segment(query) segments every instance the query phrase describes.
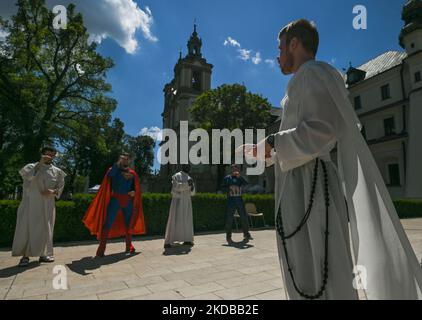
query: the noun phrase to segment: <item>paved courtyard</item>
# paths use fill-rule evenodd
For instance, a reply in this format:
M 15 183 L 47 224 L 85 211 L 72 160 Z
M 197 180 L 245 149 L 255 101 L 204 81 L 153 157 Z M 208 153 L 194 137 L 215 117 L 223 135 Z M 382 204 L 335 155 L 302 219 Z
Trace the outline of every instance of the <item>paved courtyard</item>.
M 224 241 L 224 234 L 216 234 L 200 235 L 195 237 L 195 246 L 190 250 L 186 247 L 174 248 L 163 254 L 163 238 L 149 238 L 135 241 L 135 245 L 140 253 L 134 256 L 128 257 L 121 253 L 125 246 L 122 241 L 109 243 L 107 250 L 108 256 L 102 259 L 92 258 L 97 246 L 97 242 L 86 242 L 67 244 L 56 244 L 55 253 L 57 261 L 53 264 L 39 264 L 35 258 L 27 269 L 17 268 L 18 258 L 10 257 L 10 250 L 0 250 L 0 299 L 87 299 L 91 300 L 114 299 L 135 299 L 174 300 L 178 299 L 215 300 L 221 299 L 228 300 L 254 299 L 277 300 L 285 299 L 285 295 L 278 261 L 274 230 L 262 230 L 251 233 L 255 239 L 247 245 L 227 246 Z M 422 219 L 403 220 L 404 226 L 419 260 L 422 256 Z M 68 290 L 57 290 L 53 288 L 53 280 L 56 275 L 52 272 L 56 265 L 66 266 Z M 241 240 L 241 234 L 234 234 L 234 240 Z

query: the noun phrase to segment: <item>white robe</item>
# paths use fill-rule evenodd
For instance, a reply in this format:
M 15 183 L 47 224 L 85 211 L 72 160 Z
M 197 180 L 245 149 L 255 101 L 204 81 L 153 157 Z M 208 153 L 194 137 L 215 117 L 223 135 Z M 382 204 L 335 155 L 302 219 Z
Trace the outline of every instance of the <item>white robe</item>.
M 23 197 L 18 209 L 16 226 L 12 250 L 12 256 L 25 256 L 30 257 L 49 256 L 53 256 L 53 235 L 55 220 L 55 197 L 59 199 L 64 187 L 64 179 L 66 175 L 62 170 L 52 165 L 42 165 L 36 170 L 37 163 L 29 164 L 19 171 L 23 179 Z M 57 189 L 58 193 L 56 196 L 52 195 L 45 196 L 41 193 L 49 189 Z
M 274 143 L 276 152 L 272 159 L 275 163 L 276 187 L 276 213 L 281 209 L 286 234 L 294 231 L 305 213 L 310 195 L 315 159 L 319 158 L 327 162 L 330 197 L 329 222 L 329 242 L 328 283 L 322 299 L 357 299 L 353 284 L 353 260 L 366 279 L 365 293 L 368 299 L 421 299 L 422 271 L 398 217 L 389 194 L 370 151 L 359 130 L 359 122 L 348 97 L 343 79 L 337 70 L 323 62 L 310 61 L 301 66 L 290 82 L 283 103 L 283 114 L 280 131 L 275 137 Z M 307 224 L 294 238 L 287 240 L 288 255 L 298 287 L 307 294 L 315 294 L 320 288 L 322 281 L 324 254 L 325 210 L 322 169 L 320 164 L 314 206 Z M 286 293 L 290 299 L 302 299 L 292 285 L 291 276 L 287 270 L 285 256 L 280 236 L 277 234 L 280 262 L 284 276 Z M 330 151 L 337 145 L 337 165 L 330 160 Z M 353 251 L 350 251 L 348 217 L 349 216 Z
M 171 244 L 175 242 L 194 242 L 194 232 L 191 196 L 195 195 L 195 187 L 192 192 L 187 180 L 191 179 L 188 174 L 182 171 L 183 172 L 176 173 L 172 178 L 172 198 L 166 230 L 165 237 L 165 244 Z

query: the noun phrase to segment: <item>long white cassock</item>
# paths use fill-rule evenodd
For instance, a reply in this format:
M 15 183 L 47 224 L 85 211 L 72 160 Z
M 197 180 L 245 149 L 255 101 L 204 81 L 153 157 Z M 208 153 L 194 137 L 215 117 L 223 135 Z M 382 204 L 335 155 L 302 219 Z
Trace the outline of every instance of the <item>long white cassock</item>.
M 19 172 L 23 179 L 23 196 L 17 214 L 17 220 L 12 251 L 12 256 L 25 256 L 30 257 L 49 256 L 53 256 L 53 235 L 56 211 L 55 206 L 55 195 L 45 196 L 41 193 L 49 189 L 58 189 L 57 199 L 59 199 L 64 187 L 64 179 L 66 175 L 62 170 L 52 165 L 42 165 L 36 170 L 37 163 L 27 165 Z
M 171 244 L 175 242 L 193 242 L 194 238 L 194 232 L 191 196 L 195 195 L 195 187 L 192 192 L 187 180 L 191 179 L 188 174 L 182 171 L 172 176 L 172 198 L 166 230 L 165 239 L 165 244 Z
M 341 74 L 335 69 L 324 62 L 308 61 L 298 71 L 290 81 L 283 103 L 283 114 L 280 131 L 275 137 L 274 143 L 276 152 L 271 160 L 275 163 L 276 218 L 280 208 L 285 235 L 294 232 L 304 217 L 309 205 L 315 163 L 317 158 L 326 162 L 329 190 L 328 282 L 320 299 L 358 299 L 353 283 L 353 271 L 360 271 L 362 281 L 359 289 L 364 289 L 367 299 L 421 299 L 422 271 L 398 217 L 385 184 L 369 149 L 359 130 L 360 124 L 351 104 Z M 297 291 L 313 296 L 322 288 L 324 271 L 326 218 L 323 169 L 320 163 L 313 206 L 308 220 L 301 231 L 286 241 L 286 250 L 278 231 L 277 235 L 280 263 L 284 276 L 286 293 L 290 299 L 304 299 Z M 337 163 L 331 162 L 330 152 L 337 145 Z M 291 273 L 287 265 L 286 252 L 288 256 Z M 348 217 L 350 221 L 351 249 Z

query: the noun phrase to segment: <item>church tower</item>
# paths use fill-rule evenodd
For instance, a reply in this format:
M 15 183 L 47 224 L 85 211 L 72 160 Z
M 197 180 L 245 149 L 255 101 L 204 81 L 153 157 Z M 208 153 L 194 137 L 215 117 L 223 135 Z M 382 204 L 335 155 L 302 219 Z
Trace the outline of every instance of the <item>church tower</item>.
M 422 177 L 422 149 L 420 146 L 420 140 L 422 136 L 422 127 L 420 124 L 422 117 L 422 81 L 421 77 L 422 71 L 422 0 L 409 0 L 404 6 L 401 19 L 405 22 L 399 38 L 401 46 L 407 51 L 407 56 L 404 60 L 403 79 L 405 84 L 406 98 L 408 101 L 408 129 L 409 137 L 408 144 L 407 171 L 406 198 L 419 197 L 422 193 L 422 185 L 421 181 Z
M 196 98 L 204 92 L 211 89 L 211 80 L 213 65 L 207 62 L 202 53 L 202 40 L 199 36 L 197 30 L 197 26 L 195 23 L 194 29 L 187 43 L 187 47 L 188 51 L 186 56 L 182 58 L 182 52 L 180 52 L 178 60 L 174 68 L 174 79 L 164 87 L 164 111 L 162 115 L 163 119 L 163 129 L 172 129 L 178 133 L 180 128 L 180 121 L 188 121 L 190 130 L 196 128 L 196 126 L 192 119 L 188 109 L 195 102 Z M 168 177 L 181 169 L 177 166 L 167 165 L 161 167 L 160 175 Z
M 188 54 L 182 59 L 182 53 L 180 53 L 179 59 L 174 68 L 174 79 L 164 87 L 164 93 L 165 103 L 163 117 L 163 128 L 171 128 L 177 132 L 181 121 L 189 121 L 189 126 L 194 127 L 189 114 L 188 109 L 199 95 L 211 89 L 211 78 L 213 65 L 209 64 L 202 55 L 202 41 L 199 37 L 197 31 L 197 26 L 194 24 L 194 30 L 187 44 Z

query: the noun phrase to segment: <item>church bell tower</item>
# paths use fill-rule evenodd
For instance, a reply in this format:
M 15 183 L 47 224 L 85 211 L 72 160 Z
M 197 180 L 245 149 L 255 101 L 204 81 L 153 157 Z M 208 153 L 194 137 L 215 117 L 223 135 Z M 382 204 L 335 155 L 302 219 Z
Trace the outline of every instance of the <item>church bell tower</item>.
M 202 40 L 199 36 L 197 30 L 197 25 L 194 23 L 194 29 L 187 43 L 188 54 L 183 58 L 181 51 L 178 60 L 174 68 L 174 79 L 164 87 L 164 111 L 162 115 L 163 119 L 163 129 L 172 129 L 179 134 L 180 124 L 181 121 L 188 121 L 189 125 L 189 131 L 198 127 L 192 120 L 189 109 L 199 95 L 211 89 L 211 80 L 213 65 L 207 62 L 202 53 Z M 176 165 L 161 166 L 160 175 L 164 177 L 168 177 L 180 170 L 180 166 Z M 178 158 L 180 159 L 180 153 Z
M 163 116 L 164 122 L 162 127 L 177 130 L 181 121 L 189 121 L 190 127 L 194 127 L 188 109 L 200 94 L 211 89 L 211 78 L 213 66 L 206 61 L 202 54 L 202 41 L 198 36 L 196 23 L 193 32 L 187 43 L 188 54 L 183 58 L 181 52 L 178 60 L 174 68 L 174 79 L 164 87 L 165 104 Z

